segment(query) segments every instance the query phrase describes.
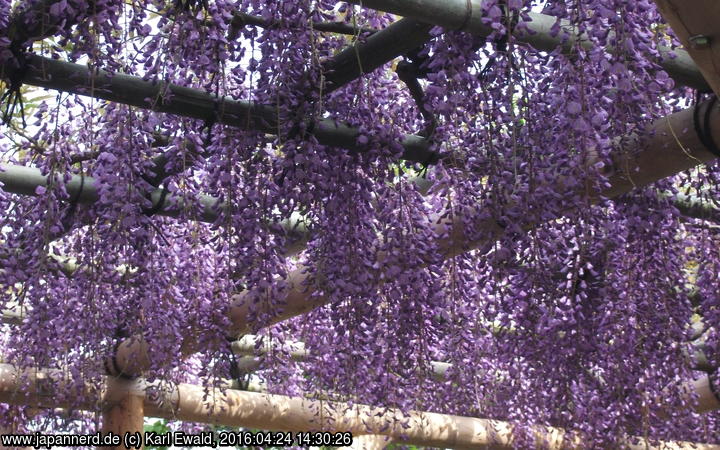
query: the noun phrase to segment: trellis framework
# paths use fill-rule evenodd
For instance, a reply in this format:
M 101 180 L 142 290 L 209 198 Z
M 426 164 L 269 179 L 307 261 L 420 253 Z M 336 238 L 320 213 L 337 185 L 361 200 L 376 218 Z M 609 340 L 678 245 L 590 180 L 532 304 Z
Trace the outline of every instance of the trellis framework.
M 216 97 L 205 92 L 177 86 L 156 84 L 137 77 L 92 70 L 84 66 L 32 55 L 22 81 L 27 84 L 182 116 L 272 134 L 281 129 L 272 107 Z M 141 430 L 144 415 L 149 415 L 238 426 L 265 427 L 281 430 L 303 430 L 311 427 L 312 407 L 295 399 L 230 391 L 215 399 L 228 405 L 226 412 L 208 409 L 196 388 L 181 385 L 165 404 L 154 404 L 145 394 L 147 387 L 140 381 L 128 385 L 111 380 L 106 398 L 105 431 L 123 432 Z M 405 17 L 338 55 L 330 63 L 329 89 L 334 90 L 427 42 L 432 37 L 431 29 L 434 24 L 487 37 L 491 32 L 482 20 L 481 7 L 477 2 L 451 1 L 398 1 L 389 2 L 363 1 L 361 6 L 386 10 Z M 716 158 L 693 131 L 693 109 L 688 109 L 658 120 L 641 136 L 633 137 L 642 150 L 628 159 L 618 159 L 616 170 L 610 177 L 610 186 L 598 194 L 612 198 Z M 503 448 L 512 445 L 510 424 L 476 419 L 419 413 L 413 417 L 409 429 L 385 428 L 382 416 L 373 427 L 356 417 L 375 413 L 361 408 L 357 415 L 340 420 L 328 428 L 380 434 L 422 445 L 470 446 L 489 445 Z M 270 323 L 277 323 L 326 304 L 330 299 L 315 295 L 306 286 L 313 281 L 306 268 L 300 268 L 288 275 L 287 286 L 281 289 L 283 309 L 274 313 Z M 115 356 L 108 366 L 111 376 L 137 377 L 150 367 L 153 350 L 141 336 L 133 336 L 120 343 Z M 431 243 L 448 258 L 479 247 L 484 243 L 464 234 L 458 219 L 450 220 L 441 215 L 433 221 L 439 241 Z M 664 59 L 662 66 L 677 82 L 696 89 L 717 88 L 710 74 L 716 71 L 705 63 L 697 69 L 687 54 L 679 51 L 677 57 Z M 360 130 L 327 119 L 315 124 L 311 132 L 320 143 L 360 152 L 365 150 L 359 140 Z M 527 31 L 516 31 L 518 39 L 547 52 L 574 42 L 551 34 L 552 17 L 533 15 Z M 49 180 L 37 171 L 24 167 L 6 166 L 0 176 L 6 191 L 31 196 Z M 1 400 L 11 403 L 32 404 L 45 407 L 58 406 L 41 391 L 17 394 L 18 376 L 13 367 L 4 367 Z M 157 177 L 151 184 L 157 188 L 150 196 L 161 214 L 176 217 L 183 208 L 183 200 L 169 196 L 159 187 L 170 174 L 165 171 L 165 160 L 155 161 Z M 236 295 L 229 313 L 229 336 L 239 336 L 250 332 L 251 295 Z M 413 134 L 402 138 L 403 160 L 428 164 L 438 160 L 428 139 Z M 67 184 L 68 193 L 79 202 L 93 203 L 98 197 L 91 179 L 74 176 Z M 692 387 L 699 396 L 698 412 L 720 409 L 720 401 L 712 392 L 709 377 L 702 377 Z M 292 222 L 282 224 L 286 230 L 297 234 L 285 251 L 288 256 L 304 249 L 309 231 Z M 564 446 L 562 430 L 537 428 L 537 436 L 553 447 Z M 207 207 L 195 219 L 212 222 L 217 216 L 216 200 L 209 197 L 200 200 Z M 201 330 L 192 330 L 186 337 L 181 348 L 186 355 L 199 351 L 195 337 Z M 500 237 L 504 227 L 490 220 L 476 225 L 489 235 Z M 690 215 L 702 208 L 678 197 L 677 203 Z M 24 38 L 44 37 L 57 31 L 51 25 L 41 33 L 30 31 Z M 147 103 L 149 99 L 159 98 L 168 91 L 172 94 L 169 101 Z M 717 111 L 711 110 L 708 117 L 712 124 L 718 123 Z M 679 36 L 690 49 L 689 35 Z M 710 128 L 716 141 L 720 139 L 715 126 Z M 5 65 L 0 72 L 10 72 L 12 68 Z M 253 410 L 248 404 L 262 405 Z

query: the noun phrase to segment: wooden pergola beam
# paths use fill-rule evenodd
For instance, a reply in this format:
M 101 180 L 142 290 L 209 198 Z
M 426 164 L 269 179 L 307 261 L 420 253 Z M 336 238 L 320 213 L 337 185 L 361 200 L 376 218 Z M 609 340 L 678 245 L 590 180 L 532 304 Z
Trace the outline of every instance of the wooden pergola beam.
M 138 380 L 128 385 L 124 391 L 107 389 L 107 378 L 101 386 L 88 387 L 82 402 L 75 398 L 75 405 L 67 399 L 60 403 L 56 394 L 61 391 L 62 381 L 71 382 L 70 375 L 57 370 L 20 370 L 9 364 L 0 364 L 0 402 L 48 408 L 69 407 L 92 411 L 128 396 L 141 400 L 145 416 L 168 419 L 265 430 L 297 432 L 316 430 L 335 432 L 350 432 L 357 436 L 370 434 L 389 437 L 396 442 L 432 447 L 508 449 L 513 448 L 515 424 L 496 420 L 412 411 L 404 413 L 400 410 L 276 395 L 254 393 L 229 389 L 212 389 L 208 392 L 203 386 L 180 384 L 168 389 L 166 384 Z M 534 434 L 537 445 L 558 450 L 581 445 L 581 439 L 567 435 L 563 429 L 543 426 L 532 426 L 529 431 Z M 677 442 L 661 442 L 656 446 L 642 438 L 627 438 L 627 448 L 635 450 L 660 449 L 681 449 L 720 450 L 718 445 Z
M 92 71 L 89 67 L 34 55 L 28 55 L 28 66 L 22 81 L 26 84 L 94 98 L 165 113 L 219 123 L 241 129 L 276 134 L 284 132 L 277 120 L 277 111 L 274 107 L 226 98 L 219 98 L 204 91 L 171 84 L 146 81 L 139 77 L 107 72 L 102 70 Z M 327 118 L 316 122 L 312 135 L 323 145 L 340 147 L 357 152 L 367 151 L 368 147 L 357 142 L 361 131 Z M 434 155 L 427 140 L 419 136 L 405 135 L 402 141 L 404 152 L 401 159 L 416 162 L 425 162 Z M 0 78 L 4 78 L 14 68 L 6 64 L 0 66 Z
M 48 187 L 48 178 L 39 169 L 25 166 L 0 164 L 0 179 L 1 189 L 6 192 L 23 195 L 35 196 L 37 187 Z M 217 198 L 201 194 L 196 200 L 200 207 L 198 212 L 188 215 L 189 209 L 185 199 L 172 195 L 166 195 L 156 215 L 177 218 L 184 214 L 186 218 L 203 222 L 212 223 L 218 218 L 218 211 L 222 211 L 224 207 Z M 720 222 L 720 211 L 713 205 L 694 196 L 678 195 L 671 201 L 685 217 Z M 307 224 L 300 218 L 290 218 L 279 224 L 287 239 L 284 255 L 291 256 L 303 251 L 311 235 Z M 64 184 L 70 198 L 76 198 L 79 204 L 93 204 L 98 198 L 94 177 L 74 175 Z M 163 168 L 166 157 L 162 154 L 154 163 L 159 175 L 150 183 L 156 187 L 169 175 Z M 429 181 L 419 176 L 410 180 L 423 194 L 427 193 Z M 155 204 L 159 204 L 164 195 L 161 189 L 156 189 L 149 194 L 149 199 Z M 135 189 L 132 185 L 129 189 Z
M 23 195 L 35 196 L 37 186 L 48 186 L 48 177 L 38 169 L 24 166 L 0 164 L 0 183 L 3 185 L 1 189 L 7 192 Z M 283 221 L 279 224 L 288 239 L 285 249 L 286 257 L 295 254 L 304 249 L 309 237 L 309 231 L 305 222 L 298 218 L 294 217 Z M 91 204 L 97 201 L 98 193 L 94 178 L 74 175 L 66 182 L 65 186 L 70 198 L 76 198 L 79 204 Z M 162 216 L 176 218 L 188 213 L 186 200 L 172 195 L 166 195 L 163 200 L 163 193 L 161 189 L 156 189 L 148 195 L 153 204 L 162 204 L 156 214 Z M 189 219 L 210 223 L 214 222 L 224 207 L 217 198 L 205 195 L 201 195 L 197 200 L 201 209 L 197 213 L 190 215 Z
M 342 22 L 322 22 L 314 21 L 311 28 L 316 31 L 354 36 L 365 34 L 371 34 L 377 32 L 378 30 L 371 28 L 358 27 Z M 262 17 L 240 12 L 234 12 L 230 27 L 230 36 L 235 37 L 239 29 L 246 26 L 255 26 L 269 29 L 279 25 L 277 22 L 262 18 Z
M 268 342 L 265 338 L 261 338 L 255 335 L 245 335 L 239 340 L 232 342 L 231 347 L 232 351 L 237 355 L 241 356 L 237 361 L 239 369 L 244 372 L 251 372 L 257 369 L 261 365 L 261 360 L 255 355 L 263 355 L 283 351 L 288 352 L 291 359 L 295 361 L 303 361 L 307 359 L 310 353 L 305 347 L 304 343 L 299 341 L 287 342 Z M 438 379 L 443 379 L 451 365 L 449 363 L 438 361 L 431 361 L 429 364 L 433 376 Z
M 232 342 L 231 347 L 232 351 L 241 357 L 237 360 L 238 369 L 245 373 L 254 371 L 261 365 L 262 359 L 258 356 L 280 352 L 285 352 L 289 354 L 289 358 L 294 361 L 304 361 L 309 357 L 310 353 L 305 347 L 304 343 L 297 341 L 272 343 L 267 341 L 268 338 L 260 338 L 255 335 L 245 335 L 239 340 Z M 695 342 L 687 352 L 687 357 L 692 363 L 691 369 L 700 371 L 711 372 L 718 367 L 710 363 L 705 353 L 705 347 L 703 343 Z M 452 364 L 441 361 L 429 361 L 429 368 L 434 378 L 441 380 L 445 379 L 448 371 L 452 368 Z
M 715 93 L 720 95 L 720 28 L 718 24 L 720 20 L 720 2 L 712 0 L 654 0 L 661 14 L 671 27 L 682 44 L 692 58 L 709 85 Z
M 480 36 L 488 36 L 493 30 L 482 22 L 481 0 L 348 0 L 349 2 L 373 9 L 380 10 L 415 19 L 453 30 L 458 29 Z M 529 11 L 531 21 L 525 23 L 529 33 L 515 29 L 512 34 L 520 42 L 526 43 L 539 50 L 550 52 L 560 48 L 568 52 L 579 40 L 582 46 L 588 47 L 592 45 L 590 41 L 584 38 L 566 21 L 561 21 L 561 28 L 565 31 L 558 34 L 552 33 L 551 29 L 558 20 L 554 17 Z M 661 58 L 660 65 L 678 84 L 698 89 L 707 89 L 708 84 L 688 53 L 682 50 L 674 50 L 676 57 L 670 57 L 671 48 L 660 47 Z M 710 5 L 713 0 L 703 0 Z
M 395 22 L 371 36 L 365 41 L 357 44 L 342 51 L 326 64 L 326 79 L 328 83 L 326 89 L 328 93 L 338 89 L 365 74 L 371 72 L 397 57 L 425 44 L 432 38 L 430 31 L 434 25 L 407 18 Z

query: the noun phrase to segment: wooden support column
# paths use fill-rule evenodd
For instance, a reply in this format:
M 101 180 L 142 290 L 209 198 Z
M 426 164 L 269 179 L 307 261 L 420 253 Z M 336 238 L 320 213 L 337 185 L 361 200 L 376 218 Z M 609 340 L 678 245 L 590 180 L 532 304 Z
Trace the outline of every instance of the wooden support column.
M 124 442 L 124 437 L 126 433 L 138 433 L 142 440 L 144 425 L 144 397 L 143 393 L 138 394 L 133 388 L 134 383 L 130 381 L 111 378 L 108 382 L 107 401 L 107 405 L 103 412 L 101 433 L 104 434 L 113 433 L 121 436 L 121 442 Z M 121 444 L 119 447 L 110 447 L 111 449 L 126 450 L 125 446 Z M 109 447 L 103 447 L 104 450 Z
M 715 94 L 720 96 L 720 27 L 718 23 L 720 19 L 720 3 L 716 0 L 655 0 L 658 10 L 673 30 Z M 699 396 L 697 412 L 706 412 L 720 409 L 720 399 L 714 393 L 708 376 L 703 376 L 693 382 L 690 386 L 691 390 Z
M 687 51 L 714 92 L 720 95 L 720 28 L 717 23 L 720 19 L 720 2 L 713 0 L 654 0 L 661 14 L 671 27 Z

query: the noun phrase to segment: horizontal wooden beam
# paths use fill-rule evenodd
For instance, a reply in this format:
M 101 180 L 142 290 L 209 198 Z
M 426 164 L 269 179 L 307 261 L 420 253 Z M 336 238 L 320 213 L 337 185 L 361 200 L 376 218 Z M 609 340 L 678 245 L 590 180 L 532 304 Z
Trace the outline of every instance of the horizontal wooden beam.
M 402 19 L 388 26 L 383 30 L 372 35 L 366 40 L 344 50 L 334 57 L 325 65 L 327 85 L 326 92 L 331 92 L 358 78 L 363 74 L 370 73 L 397 57 L 398 57 L 426 44 L 432 38 L 430 31 L 433 25 L 411 19 Z
M 63 382 L 72 383 L 70 375 L 59 370 L 20 370 L 9 364 L 0 364 L 0 402 L 49 408 L 66 407 L 94 411 L 107 405 L 113 405 L 129 397 L 141 399 L 146 416 L 219 425 L 277 431 L 298 432 L 317 430 L 333 432 L 349 432 L 356 436 L 370 434 L 390 437 L 393 441 L 414 445 L 450 448 L 474 448 L 507 449 L 513 448 L 513 423 L 494 420 L 415 411 L 405 412 L 393 409 L 267 394 L 260 394 L 229 389 L 206 389 L 201 386 L 181 384 L 168 387 L 168 383 L 149 383 L 143 380 L 138 380 L 128 385 L 126 391 L 107 389 L 108 378 L 99 386 L 93 386 L 100 394 L 94 397 L 88 387 L 85 399 L 58 397 Z M 530 427 L 538 446 L 551 449 L 561 449 L 581 445 L 580 438 L 567 436 L 563 429 L 543 426 Z M 719 450 L 720 446 L 682 442 L 660 442 L 658 447 L 639 437 L 639 443 L 633 444 L 631 439 L 627 440 L 627 448 L 635 450 L 660 448 L 675 449 Z
M 347 23 L 341 22 L 326 22 L 314 21 L 311 26 L 313 30 L 321 32 L 340 34 L 354 36 L 358 36 L 364 34 L 371 34 L 379 31 L 373 28 L 361 27 L 357 27 Z M 262 17 L 239 12 L 233 14 L 230 26 L 230 36 L 233 38 L 237 36 L 239 29 L 248 26 L 255 26 L 270 29 L 280 26 L 279 22 L 262 18 Z
M 296 341 L 286 342 L 268 342 L 268 338 L 263 338 L 253 335 L 246 335 L 232 343 L 231 347 L 234 353 L 241 356 L 237 362 L 238 368 L 245 373 L 252 372 L 259 368 L 262 362 L 261 356 L 271 353 L 284 352 L 294 361 L 305 361 L 310 355 L 303 342 Z M 706 345 L 702 342 L 693 342 L 686 354 L 693 370 L 711 372 L 717 369 L 716 365 L 710 363 L 705 353 Z M 430 371 L 436 379 L 441 380 L 445 379 L 448 371 L 453 365 L 449 363 L 440 361 L 429 361 L 429 367 Z
M 270 106 L 236 100 L 226 97 L 220 98 L 204 91 L 168 83 L 147 81 L 139 77 L 99 70 L 92 70 L 85 66 L 28 54 L 28 66 L 23 79 L 24 84 L 86 96 L 159 112 L 223 124 L 241 129 L 273 134 L 287 132 L 277 123 L 277 110 Z M 321 144 L 343 148 L 360 153 L 370 150 L 369 146 L 358 143 L 361 130 L 324 118 L 315 124 L 312 134 Z M 432 159 L 435 154 L 431 151 L 429 142 L 423 137 L 412 135 L 404 135 L 401 144 L 404 149 L 401 159 L 421 163 Z M 14 68 L 10 64 L 0 64 L 0 78 L 6 78 Z
M 176 218 L 181 217 L 202 222 L 213 223 L 224 208 L 219 199 L 201 194 L 196 200 L 200 207 L 199 212 L 193 213 L 185 199 L 170 195 L 166 195 L 156 215 Z M 48 177 L 37 168 L 15 165 L 0 164 L 0 189 L 6 192 L 24 195 L 35 196 L 37 187 L 48 187 Z M 284 256 L 292 256 L 304 250 L 311 236 L 309 226 L 301 217 L 297 216 L 282 221 L 279 225 L 286 237 Z M 671 201 L 685 217 L 720 222 L 720 211 L 713 205 L 694 196 L 678 195 Z M 77 198 L 80 204 L 92 204 L 99 198 L 94 178 L 74 175 L 64 184 L 70 198 Z M 425 196 L 431 183 L 423 177 L 416 177 L 410 180 Z M 162 189 L 156 189 L 148 195 L 153 204 L 158 204 L 162 198 Z M 65 265 L 63 270 L 69 277 L 78 267 Z M 152 183 L 158 183 L 168 175 L 163 171 Z M 156 162 L 155 166 L 159 169 L 163 164 Z
M 219 211 L 223 210 L 224 206 L 217 198 L 201 194 L 197 199 L 200 209 L 197 213 L 187 212 L 193 210 L 186 203 L 185 199 L 167 194 L 163 200 L 163 189 L 156 189 L 150 193 L 149 197 L 153 204 L 158 204 L 162 201 L 162 206 L 157 210 L 157 215 L 176 218 L 182 216 L 188 219 L 211 223 L 217 220 Z M 35 196 L 37 187 L 47 187 L 49 178 L 38 169 L 24 166 L 0 164 L 0 183 L 3 191 L 17 194 Z M 286 256 L 297 254 L 304 249 L 310 234 L 306 223 L 297 216 L 283 221 L 279 225 L 287 237 L 285 252 Z M 80 204 L 92 204 L 98 200 L 98 193 L 94 178 L 74 175 L 64 184 L 70 198 L 76 198 Z
M 309 351 L 305 348 L 305 344 L 299 341 L 289 342 L 276 342 L 267 341 L 271 338 L 262 338 L 255 335 L 245 335 L 239 340 L 232 342 L 231 347 L 234 353 L 242 356 L 238 360 L 238 365 L 242 372 L 251 372 L 257 369 L 261 363 L 261 359 L 256 356 L 279 352 L 287 352 L 292 360 L 297 361 L 303 361 L 307 359 L 309 355 Z M 451 365 L 449 363 L 437 361 L 430 361 L 429 365 L 430 370 L 436 379 L 443 379 Z
M 481 0 L 348 0 L 353 3 L 415 19 L 450 29 L 460 29 L 481 36 L 488 36 L 493 30 L 482 21 Z M 531 21 L 525 23 L 528 32 L 516 29 L 513 34 L 518 41 L 526 43 L 539 50 L 550 52 L 560 48 L 568 52 L 579 40 L 582 46 L 591 47 L 591 42 L 579 35 L 573 26 L 566 21 L 561 21 L 561 26 L 565 33 L 552 33 L 551 29 L 558 20 L 552 16 L 530 12 Z M 671 48 L 661 47 L 660 52 L 662 58 L 659 64 L 676 82 L 677 84 L 703 90 L 708 88 L 708 83 L 688 53 L 682 50 L 674 50 L 675 57 L 670 56 Z M 709 5 L 713 0 L 703 0 Z M 719 7 L 714 5 L 715 10 Z

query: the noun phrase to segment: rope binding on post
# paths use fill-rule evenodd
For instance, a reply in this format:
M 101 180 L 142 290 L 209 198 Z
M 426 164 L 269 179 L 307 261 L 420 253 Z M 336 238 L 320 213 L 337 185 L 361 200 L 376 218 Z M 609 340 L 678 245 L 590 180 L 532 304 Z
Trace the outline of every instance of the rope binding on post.
M 693 126 L 698 137 L 701 142 L 708 151 L 720 159 L 720 150 L 712 134 L 712 129 L 710 121 L 710 118 L 712 111 L 716 104 L 718 99 L 714 93 L 709 101 L 705 103 L 700 102 L 703 92 L 697 92 L 696 101 L 693 110 Z M 700 119 L 702 104 L 706 104 L 705 110 L 702 116 L 702 122 Z

